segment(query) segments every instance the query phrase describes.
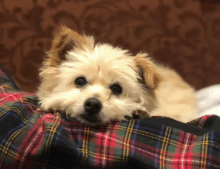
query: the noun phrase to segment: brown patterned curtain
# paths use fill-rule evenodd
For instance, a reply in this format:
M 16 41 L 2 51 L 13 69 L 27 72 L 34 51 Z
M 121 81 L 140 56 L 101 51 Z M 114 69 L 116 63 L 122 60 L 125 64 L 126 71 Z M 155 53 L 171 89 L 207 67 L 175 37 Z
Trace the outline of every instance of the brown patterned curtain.
M 41 65 L 46 50 L 50 49 L 50 44 L 54 33 L 61 25 L 65 25 L 81 33 L 85 33 L 89 35 L 94 35 L 98 42 L 107 42 L 117 46 L 131 50 L 134 54 L 140 51 L 145 51 L 152 55 L 156 61 L 161 62 L 172 67 L 183 76 L 183 78 L 197 89 L 213 84 L 220 83 L 220 2 L 216 0 L 0 0 L 0 64 L 4 66 L 13 76 L 20 87 L 25 91 L 34 92 L 39 84 L 38 70 Z

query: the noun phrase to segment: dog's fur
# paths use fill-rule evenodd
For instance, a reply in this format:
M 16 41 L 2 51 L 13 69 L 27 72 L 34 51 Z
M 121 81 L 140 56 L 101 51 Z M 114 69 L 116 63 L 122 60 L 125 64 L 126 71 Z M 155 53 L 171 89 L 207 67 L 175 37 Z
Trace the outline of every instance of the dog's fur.
M 91 97 L 96 97 L 102 104 L 102 108 L 99 113 L 100 123 L 105 123 L 111 120 L 122 120 L 126 116 L 131 116 L 134 111 L 138 110 L 142 112 L 148 112 L 150 116 L 164 116 L 172 118 L 182 122 L 187 122 L 193 119 L 197 113 L 197 98 L 192 87 L 189 86 L 175 71 L 163 66 L 154 63 L 147 54 L 140 53 L 135 56 L 130 55 L 127 50 L 123 50 L 119 48 L 115 48 L 108 44 L 95 44 L 93 37 L 82 36 L 68 28 L 62 27 L 60 31 L 55 37 L 52 43 L 52 48 L 48 53 L 48 57 L 43 64 L 40 75 L 42 81 L 39 87 L 37 94 L 42 108 L 46 110 L 50 109 L 55 110 L 65 111 L 69 117 L 73 117 L 86 124 L 95 125 L 80 116 L 85 113 L 84 104 L 87 99 Z M 110 89 L 110 84 L 119 83 L 123 90 L 122 95 L 113 95 Z M 78 88 L 74 83 L 75 79 L 80 76 L 85 76 L 88 82 L 84 88 Z

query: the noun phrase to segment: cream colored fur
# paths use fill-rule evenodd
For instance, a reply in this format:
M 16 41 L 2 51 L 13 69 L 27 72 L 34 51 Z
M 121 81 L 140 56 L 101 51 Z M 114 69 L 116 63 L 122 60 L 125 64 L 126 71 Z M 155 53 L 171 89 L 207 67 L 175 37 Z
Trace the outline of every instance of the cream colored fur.
M 123 120 L 126 115 L 132 117 L 132 113 L 137 110 L 148 113 L 153 116 L 166 116 L 183 122 L 187 122 L 195 118 L 197 111 L 197 99 L 193 89 L 186 83 L 182 79 L 175 71 L 156 64 L 145 54 L 139 54 L 136 56 L 131 56 L 127 51 L 120 48 L 115 48 L 108 44 L 95 44 L 92 37 L 82 36 L 67 28 L 62 27 L 61 31 L 56 36 L 53 42 L 51 50 L 48 53 L 48 57 L 45 61 L 41 70 L 40 76 L 42 80 L 37 93 L 42 108 L 46 110 L 51 109 L 65 111 L 67 115 L 75 118 L 84 123 L 91 124 L 80 116 L 85 112 L 83 105 L 87 98 L 94 97 L 99 99 L 104 107 L 99 111 L 101 122 L 105 123 L 111 120 Z M 120 96 L 113 95 L 109 87 L 112 84 L 117 82 L 122 86 L 123 92 Z M 85 76 L 89 84 L 82 88 L 77 88 L 74 83 L 75 79 L 80 76 Z

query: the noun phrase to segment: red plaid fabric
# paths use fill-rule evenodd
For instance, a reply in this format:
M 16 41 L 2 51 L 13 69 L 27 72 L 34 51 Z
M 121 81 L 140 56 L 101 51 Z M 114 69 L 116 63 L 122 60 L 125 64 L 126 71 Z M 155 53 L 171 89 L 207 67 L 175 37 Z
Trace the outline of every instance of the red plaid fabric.
M 19 91 L 13 80 L 2 71 L 0 71 L 0 168 L 9 169 L 34 168 L 39 169 L 47 168 L 51 169 L 94 168 L 138 168 L 179 169 L 191 169 L 220 168 L 220 118 L 216 116 L 205 116 L 188 124 L 183 124 L 171 119 L 165 118 L 152 118 L 142 120 L 136 119 L 132 119 L 128 121 L 114 122 L 101 126 L 95 127 L 89 127 L 75 120 L 69 121 L 64 115 L 57 112 L 45 112 L 38 108 L 38 100 L 34 94 Z

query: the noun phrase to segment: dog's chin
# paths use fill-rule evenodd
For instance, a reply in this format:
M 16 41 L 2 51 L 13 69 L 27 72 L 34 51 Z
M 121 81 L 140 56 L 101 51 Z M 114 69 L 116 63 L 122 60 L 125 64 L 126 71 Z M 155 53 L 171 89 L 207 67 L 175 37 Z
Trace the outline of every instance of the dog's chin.
M 76 119 L 82 123 L 88 125 L 93 126 L 95 126 L 100 125 L 105 123 L 100 119 L 102 118 L 99 117 L 91 117 L 87 116 L 84 114 L 81 115 L 76 118 Z
M 96 126 L 98 125 L 105 124 L 101 121 L 94 121 L 83 118 L 82 117 L 78 117 L 77 120 L 84 124 L 91 126 Z
M 82 123 L 87 125 L 92 126 L 104 125 L 111 121 L 109 118 L 109 121 L 103 121 L 99 115 L 96 117 L 92 117 L 86 116 L 84 113 L 76 117 L 75 118 Z M 125 121 L 132 119 L 139 119 L 140 117 L 139 111 L 134 111 L 136 112 L 133 112 L 131 116 L 124 116 L 124 120 L 127 120 Z M 122 120 L 116 119 L 114 120 L 119 121 L 120 121 Z

